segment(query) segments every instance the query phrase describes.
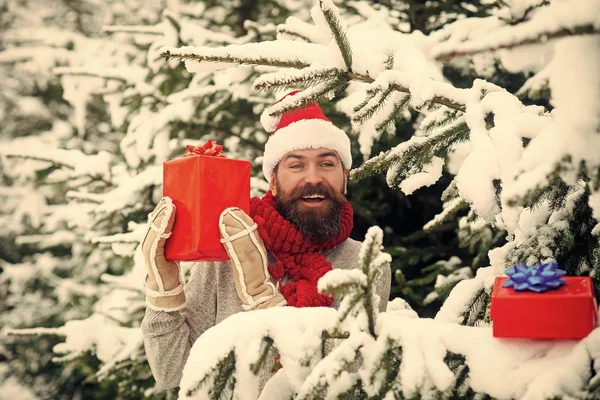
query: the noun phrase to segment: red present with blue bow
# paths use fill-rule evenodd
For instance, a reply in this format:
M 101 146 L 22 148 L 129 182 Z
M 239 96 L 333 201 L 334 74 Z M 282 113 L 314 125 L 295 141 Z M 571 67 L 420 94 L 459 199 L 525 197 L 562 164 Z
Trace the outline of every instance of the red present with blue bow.
M 165 254 L 167 259 L 178 261 L 224 261 L 230 259 L 221 243 L 218 227 L 219 216 L 223 210 L 229 207 L 238 207 L 248 213 L 250 206 L 250 162 L 226 158 L 220 145 L 210 140 L 203 145 L 197 146 L 187 146 L 188 152 L 181 157 L 169 160 L 163 163 L 163 196 L 171 197 L 176 208 L 175 219 L 171 237 L 166 241 Z
M 598 316 L 598 307 L 594 292 L 594 287 L 590 277 L 565 277 L 565 271 L 558 269 L 555 261 L 540 265 L 530 266 L 521 263 L 505 271 L 508 277 L 497 277 L 493 287 L 490 313 L 494 337 L 507 338 L 568 339 L 580 339 L 585 337 L 597 326 Z

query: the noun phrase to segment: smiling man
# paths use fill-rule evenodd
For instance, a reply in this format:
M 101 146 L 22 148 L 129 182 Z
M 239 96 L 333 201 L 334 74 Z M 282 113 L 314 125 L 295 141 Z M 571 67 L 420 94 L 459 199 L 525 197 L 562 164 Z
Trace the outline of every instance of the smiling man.
M 335 236 L 339 233 L 341 213 L 345 204 L 346 184 L 348 170 L 342 168 L 340 159 L 336 152 L 325 149 L 307 149 L 290 152 L 286 154 L 276 169 L 270 184 L 270 190 L 275 198 L 275 202 L 278 212 L 286 219 L 293 223 L 304 236 L 316 243 L 321 243 L 331 237 Z
M 184 286 L 177 263 L 164 259 L 164 245 L 170 233 L 176 211 L 169 198 L 163 199 L 149 216 L 149 230 L 141 245 L 148 270 L 146 282 L 148 307 L 142 324 L 147 356 L 154 376 L 160 386 L 166 388 L 177 387 L 191 346 L 203 332 L 234 313 L 279 306 L 308 307 L 325 306 L 338 308 L 341 300 L 320 294 L 317 289 L 318 279 L 333 269 L 360 269 L 359 254 L 361 243 L 349 238 L 353 225 L 353 209 L 345 197 L 348 174 L 352 162 L 349 137 L 328 119 L 316 103 L 311 103 L 300 109 L 291 111 L 276 119 L 263 115 L 261 122 L 267 131 L 272 133 L 264 148 L 263 171 L 271 189 L 261 198 L 251 198 L 250 216 L 237 209 L 226 209 L 221 216 L 220 230 L 231 260 L 226 262 L 196 263 L 192 268 L 189 280 Z M 389 295 L 391 275 L 388 267 L 377 283 L 380 311 L 385 311 Z

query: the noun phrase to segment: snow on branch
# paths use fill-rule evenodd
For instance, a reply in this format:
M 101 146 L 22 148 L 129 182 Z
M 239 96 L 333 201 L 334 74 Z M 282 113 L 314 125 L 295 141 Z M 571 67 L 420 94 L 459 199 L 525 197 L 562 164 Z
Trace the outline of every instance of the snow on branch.
M 331 271 L 319 280 L 318 287 L 319 292 L 336 296 L 342 299 L 339 309 L 338 320 L 341 326 L 351 314 L 359 319 L 361 315 L 365 317 L 369 334 L 375 337 L 375 326 L 380 300 L 375 292 L 374 287 L 381 275 L 384 266 L 389 266 L 392 256 L 382 251 L 383 230 L 375 225 L 368 230 L 360 251 L 359 257 L 363 270 L 335 270 Z
M 347 70 L 352 70 L 352 50 L 346 34 L 346 30 L 341 21 L 341 17 L 339 11 L 331 0 L 320 0 L 319 4 L 334 39 L 340 51 Z
M 344 86 L 351 81 L 370 83 L 369 91 L 382 92 L 377 98 L 387 99 L 394 90 L 410 94 L 413 107 L 417 108 L 426 103 L 440 104 L 459 111 L 465 111 L 465 90 L 455 88 L 448 83 L 430 77 L 435 75 L 425 56 L 421 54 L 423 68 L 404 70 L 395 69 L 378 73 L 370 67 L 362 66 L 351 69 L 352 59 L 351 42 L 347 36 L 337 9 L 331 1 L 322 1 L 319 8 L 313 9 L 312 15 L 317 25 L 317 31 L 326 29 L 330 34 L 334 44 L 323 44 L 324 40 L 314 32 L 317 43 L 284 40 L 242 44 L 219 47 L 197 47 L 187 46 L 178 48 L 166 47 L 161 50 L 164 57 L 184 60 L 190 72 L 205 71 L 197 65 L 205 64 L 212 69 L 228 68 L 237 64 L 260 65 L 272 67 L 306 69 L 296 73 L 287 71 L 270 74 L 257 79 L 254 84 L 255 88 L 260 90 L 283 87 L 298 86 L 302 87 L 323 84 L 321 90 L 315 91 L 309 101 L 315 101 L 326 93 Z M 380 67 L 394 68 L 394 60 L 399 56 L 391 53 Z M 302 106 L 306 103 L 294 102 L 295 106 L 281 110 L 270 109 L 271 116 Z M 366 118 L 374 113 L 375 108 L 371 107 L 364 111 Z M 367 48 L 356 46 L 362 52 L 369 52 Z M 418 41 L 419 37 L 411 37 L 405 40 Z M 395 108 L 399 113 L 402 107 Z
M 39 328 L 19 329 L 15 329 L 7 328 L 3 330 L 4 334 L 9 335 L 17 336 L 34 335 L 47 335 L 66 336 L 67 332 L 64 327 L 54 328 L 49 328 L 37 327 Z
M 443 203 L 443 210 L 432 219 L 423 226 L 423 230 L 427 231 L 431 231 L 435 229 L 435 227 L 439 226 L 443 223 L 454 217 L 456 213 L 463 209 L 468 207 L 468 203 L 461 198 L 457 197 Z
M 0 155 L 45 161 L 74 171 L 75 176 L 87 175 L 98 178 L 108 178 L 109 174 L 109 166 L 111 159 L 110 154 L 104 151 L 101 151 L 94 155 L 88 155 L 76 149 L 64 149 L 49 147 L 27 138 L 20 140 L 14 140 L 8 143 L 3 144 L 0 150 Z
M 466 303 L 476 298 L 491 276 L 479 273 L 477 278 L 459 283 L 435 319 L 420 318 L 392 307 L 377 317 L 376 338 L 362 330 L 350 330 L 349 336 L 336 344 L 326 355 L 321 356 L 322 332 L 334 329 L 338 311 L 328 308 L 299 309 L 290 307 L 268 309 L 233 315 L 200 336 L 193 346 L 180 383 L 182 399 L 207 399 L 219 390 L 227 389 L 232 396 L 242 398 L 257 398 L 261 382 L 267 381 L 262 398 L 272 398 L 278 390 L 297 395 L 299 399 L 338 398 L 360 394 L 359 398 L 450 398 L 462 389 L 466 379 L 471 390 L 478 394 L 495 398 L 517 398 L 544 399 L 567 394 L 573 396 L 587 389 L 590 379 L 590 366 L 597 358 L 598 328 L 582 341 L 505 340 L 494 338 L 491 327 L 459 326 Z M 275 375 L 269 371 L 272 365 L 279 369 Z
M 361 288 L 365 288 L 367 284 L 367 276 L 362 271 L 358 270 L 344 271 L 346 270 L 332 270 L 319 280 L 319 284 L 318 288 L 319 292 L 330 295 L 334 295 L 336 293 L 348 293 L 351 289 L 356 287 Z
M 344 83 L 337 81 L 328 81 L 309 88 L 293 96 L 288 96 L 270 107 L 266 111 L 267 115 L 273 118 L 283 114 L 291 110 L 303 107 L 319 98 L 328 96 L 333 91 Z
M 307 42 L 327 45 L 329 40 L 322 40 L 323 37 L 315 25 L 310 24 L 294 16 L 291 16 L 286 19 L 285 24 L 281 24 L 277 26 L 277 31 L 278 37 L 288 35 L 293 38 L 299 38 Z
M 160 35 L 164 35 L 164 29 L 159 24 L 152 26 L 146 26 L 140 25 L 136 26 L 120 25 L 111 25 L 103 26 L 102 29 L 103 32 L 112 33 L 118 32 L 133 33 L 143 34 Z
M 528 78 L 522 86 L 516 93 L 517 96 L 521 98 L 525 96 L 534 99 L 539 98 L 541 93 L 545 90 L 548 90 L 549 81 L 551 73 L 552 66 L 552 62 L 549 62 L 545 67 L 536 73 L 532 77 Z
M 65 337 L 65 342 L 57 344 L 54 348 L 54 353 L 66 355 L 62 357 L 55 357 L 52 361 L 69 361 L 87 352 L 92 352 L 104 364 L 96 374 L 101 377 L 117 363 L 123 360 L 134 358 L 143 346 L 143 337 L 141 329 L 117 326 L 106 317 L 99 314 L 94 314 L 85 320 L 72 320 L 57 328 L 5 329 L 4 332 L 8 335 L 55 335 Z
M 16 245 L 35 245 L 41 248 L 49 248 L 59 246 L 69 246 L 76 242 L 78 236 L 74 232 L 66 230 L 58 230 L 49 234 L 26 235 L 20 235 L 15 240 Z
M 79 76 L 96 77 L 109 80 L 116 80 L 124 83 L 135 84 L 140 81 L 143 81 L 148 73 L 148 70 L 141 68 L 136 68 L 130 67 L 126 68 L 120 67 L 116 68 L 100 67 L 102 68 L 84 67 L 58 67 L 53 70 L 56 75 L 66 75 Z
M 219 365 L 235 361 L 235 383 L 234 394 L 240 394 L 244 398 L 258 398 L 259 377 L 250 369 L 262 359 L 264 366 L 261 370 L 262 375 L 276 363 L 272 353 L 265 354 L 263 340 L 266 335 L 273 340 L 273 347 L 277 349 L 283 372 L 293 386 L 299 387 L 316 363 L 315 357 L 320 357 L 322 344 L 321 337 L 322 331 L 332 329 L 336 322 L 336 310 L 329 308 L 300 308 L 284 307 L 235 314 L 208 330 L 197 339 L 192 348 L 183 372 L 180 395 L 184 399 L 196 398 L 200 399 L 207 398 L 218 375 Z M 240 325 L 246 328 L 239 329 Z
M 362 332 L 354 334 L 337 347 L 320 362 L 315 367 L 300 388 L 295 400 L 303 400 L 321 398 L 329 398 L 333 399 L 344 398 L 349 398 L 348 394 L 358 382 L 358 374 L 349 372 L 356 361 L 360 348 L 373 339 L 367 334 Z
M 432 48 L 430 55 L 438 60 L 447 60 L 460 56 L 495 50 L 512 48 L 537 43 L 568 36 L 581 35 L 600 34 L 600 3 L 596 1 L 579 1 L 574 4 L 565 0 L 564 2 L 552 2 L 549 6 L 542 8 L 528 21 L 512 26 L 502 26 L 493 30 L 487 34 L 458 43 L 451 41 L 440 42 Z
M 140 239 L 138 233 L 129 232 L 125 233 L 103 236 L 98 236 L 89 238 L 91 242 L 96 244 L 99 243 L 139 243 Z
M 583 211 L 588 201 L 589 191 L 583 181 L 570 188 L 566 188 L 568 192 L 561 207 L 551 203 L 551 199 L 546 198 L 534 207 L 525 211 L 520 215 L 519 227 L 515 232 L 515 240 L 506 247 L 510 249 L 506 258 L 514 264 L 524 260 L 529 266 L 561 257 L 569 245 L 563 242 L 573 241 L 573 234 L 569 225 L 569 221 L 574 220 L 574 213 Z M 571 275 L 579 274 L 580 270 L 572 270 L 567 267 L 563 267 Z M 563 194 L 559 195 L 562 201 Z
M 412 99 L 411 104 L 417 108 L 425 102 L 431 102 L 447 106 L 449 108 L 464 112 L 466 110 L 465 105 L 468 101 L 469 89 L 459 89 L 446 82 L 438 81 L 423 75 L 395 70 L 387 70 L 380 73 L 371 85 L 371 90 L 385 90 L 391 87 L 392 89 L 410 94 Z
M 62 62 L 70 61 L 72 57 L 72 52 L 66 49 L 58 48 L 44 48 L 33 46 L 13 47 L 0 51 L 0 64 L 15 64 L 21 62 L 39 58 L 50 59 Z
M 134 208 L 139 201 L 142 191 L 153 185 L 158 185 L 162 183 L 162 166 L 158 165 L 149 167 L 139 174 L 131 177 L 124 177 L 120 185 L 114 189 L 101 195 L 102 202 L 94 208 L 94 212 L 100 216 L 104 216 L 118 212 L 121 213 L 128 209 Z
M 94 244 L 98 244 L 100 243 L 112 245 L 113 250 L 123 248 L 128 250 L 131 249 L 131 244 L 136 245 L 140 243 L 146 234 L 148 228 L 148 224 L 137 223 L 133 221 L 129 221 L 128 226 L 128 232 L 124 233 L 118 233 L 110 235 L 100 235 L 94 232 L 90 232 L 85 235 L 85 240 L 89 241 Z
M 267 41 L 259 43 L 249 43 L 241 45 L 231 45 L 219 48 L 186 46 L 177 48 L 173 47 L 166 47 L 161 50 L 162 56 L 168 60 L 173 58 L 185 61 L 253 65 L 262 65 L 289 68 L 303 68 L 307 67 L 320 58 L 327 49 L 324 45 L 299 42 L 288 42 L 284 44 L 278 41 Z
M 458 51 L 480 51 L 526 43 L 531 39 L 541 43 L 554 32 L 591 24 L 598 30 L 600 5 L 586 1 L 552 3 L 527 14 L 528 21 L 512 26 L 495 17 L 459 20 L 425 38 L 421 35 L 384 31 L 369 31 L 369 44 L 363 37 L 366 31 L 356 30 L 357 24 L 345 29 L 332 1 L 320 1 L 311 13 L 315 26 L 298 24 L 297 29 L 311 33 L 305 37 L 318 43 L 285 40 L 213 48 L 203 47 L 167 48 L 164 55 L 195 61 L 231 64 L 258 64 L 271 67 L 298 68 L 298 72 L 283 71 L 264 75 L 253 83 L 256 89 L 307 87 L 302 93 L 288 97 L 267 109 L 267 115 L 274 117 L 313 101 L 332 96 L 353 81 L 357 84 L 346 109 L 360 134 L 359 141 L 364 156 L 369 157 L 373 139 L 402 115 L 403 106 L 409 105 L 424 116 L 414 137 L 392 149 L 376 156 L 351 172 L 351 178 L 358 179 L 378 173 L 385 173 L 389 185 L 408 193 L 435 182 L 441 174 L 449 152 L 457 144 L 467 142 L 469 154 L 456 165 L 458 195 L 463 201 L 456 201 L 428 227 L 433 227 L 468 203 L 476 215 L 490 221 L 499 220 L 511 234 L 521 211 L 508 200 L 517 193 L 524 194 L 533 189 L 545 190 L 549 176 L 564 155 L 596 165 L 595 146 L 578 146 L 585 139 L 566 139 L 566 133 L 585 122 L 593 122 L 597 110 L 584 113 L 574 109 L 591 109 L 595 103 L 594 83 L 581 86 L 576 97 L 567 89 L 581 84 L 573 78 L 575 85 L 557 85 L 569 77 L 595 79 L 592 69 L 584 68 L 593 61 L 595 36 L 571 38 L 558 41 L 552 70 L 542 74 L 537 78 L 548 76 L 554 102 L 562 96 L 556 96 L 561 87 L 565 91 L 564 102 L 552 116 L 541 107 L 525 106 L 514 95 L 499 87 L 478 79 L 467 89 L 456 88 L 444 80 L 432 58 Z M 573 59 L 570 49 L 574 49 L 587 59 L 578 63 L 567 63 Z M 381 48 L 372 44 L 384 38 L 395 44 Z M 556 57 L 563 58 L 563 74 L 557 68 Z M 408 52 L 411 56 L 409 64 L 401 57 Z M 352 46 L 352 57 L 343 57 L 346 44 L 348 56 Z M 591 135 L 585 140 L 597 142 L 597 135 Z M 566 73 L 576 67 L 580 74 Z M 576 117 L 559 119 L 568 113 Z M 559 108 L 572 111 L 561 114 Z
M 339 68 L 308 67 L 297 71 L 284 71 L 266 74 L 259 77 L 254 81 L 253 86 L 256 90 L 269 90 L 275 88 L 288 88 L 307 87 L 332 81 L 338 81 L 345 78 L 345 71 Z
M 423 391 L 432 386 L 432 396 L 436 391 L 445 392 L 451 389 L 456 378 L 445 361 L 446 356 L 450 354 L 462 355 L 469 370 L 469 386 L 478 393 L 486 394 L 495 398 L 514 398 L 547 399 L 555 396 L 560 397 L 566 392 L 572 395 L 584 389 L 589 377 L 590 355 L 586 347 L 597 341 L 600 330 L 596 330 L 587 338 L 580 342 L 566 341 L 536 341 L 532 340 L 508 341 L 493 338 L 490 327 L 469 327 L 452 324 L 441 324 L 434 320 L 397 317 L 387 314 L 381 314 L 382 326 L 380 333 L 381 339 L 389 340 L 395 343 L 402 343 L 402 365 L 395 380 L 401 385 L 401 393 L 407 398 L 419 394 L 425 397 Z
M 393 169 L 388 174 L 388 184 L 391 186 L 396 186 L 400 184 L 402 179 L 415 172 L 420 172 L 420 166 L 430 162 L 434 156 L 439 155 L 446 150 L 450 144 L 468 139 L 469 129 L 463 117 L 459 117 L 453 123 L 426 137 L 418 136 L 414 136 L 409 140 L 377 156 L 372 158 L 359 167 L 351 171 L 350 175 L 351 179 L 360 179 L 378 173 L 389 171 L 393 165 Z M 418 170 L 410 170 L 416 166 Z
M 375 113 L 382 108 L 392 95 L 394 89 L 393 87 L 389 87 L 381 90 L 373 89 L 367 92 L 367 99 L 354 109 L 354 113 L 352 117 L 352 122 L 362 122 L 373 117 Z M 404 100 L 409 101 L 409 95 Z
M 99 204 L 102 202 L 101 195 L 94 193 L 75 191 L 74 190 L 66 192 L 66 197 L 69 199 L 73 199 L 91 203 Z
M 281 367 L 275 380 L 282 380 L 296 392 L 300 393 L 298 398 L 314 398 L 324 393 L 342 395 L 353 391 L 359 381 L 358 374 L 346 371 L 352 366 L 355 370 L 359 365 L 359 349 L 374 340 L 379 301 L 375 288 L 384 266 L 389 264 L 391 257 L 381 251 L 383 234 L 381 228 L 373 227 L 368 231 L 360 253 L 360 258 L 363 264 L 362 270 L 332 270 L 319 280 L 318 287 L 321 293 L 334 294 L 342 298 L 339 311 L 332 308 L 303 308 L 283 307 L 236 314 L 210 329 L 200 336 L 192 348 L 180 385 L 184 398 L 205 398 L 210 394 L 227 388 L 234 396 L 239 395 L 245 398 L 257 398 L 260 381 L 264 382 L 269 376 L 269 371 Z M 334 347 L 333 339 L 344 339 L 340 346 Z M 243 331 L 237 328 L 245 325 Z

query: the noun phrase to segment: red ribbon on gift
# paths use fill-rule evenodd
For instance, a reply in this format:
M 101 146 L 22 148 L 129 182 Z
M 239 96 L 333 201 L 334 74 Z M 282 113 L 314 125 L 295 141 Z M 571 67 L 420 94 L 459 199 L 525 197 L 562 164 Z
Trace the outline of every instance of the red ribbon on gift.
M 217 157 L 225 157 L 223 151 L 223 146 L 217 144 L 217 142 L 212 140 L 208 140 L 207 142 L 202 145 L 195 146 L 189 145 L 186 146 L 188 153 L 184 154 L 183 157 L 189 156 L 200 155 L 210 156 Z

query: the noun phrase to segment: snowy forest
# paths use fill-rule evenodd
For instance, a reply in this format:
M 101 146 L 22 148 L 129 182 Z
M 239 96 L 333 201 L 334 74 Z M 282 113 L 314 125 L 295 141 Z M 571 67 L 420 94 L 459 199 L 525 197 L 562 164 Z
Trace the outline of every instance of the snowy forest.
M 0 399 L 203 399 L 208 398 L 265 399 L 600 399 L 600 330 L 580 340 L 501 339 L 493 337 L 490 308 L 493 280 L 521 261 L 529 266 L 553 261 L 570 276 L 589 277 L 600 294 L 600 1 L 596 0 L 378 0 L 0 0 Z M 162 163 L 186 153 L 186 146 L 213 140 L 224 146 L 225 156 L 252 162 L 251 196 L 262 196 L 269 188 L 260 168 L 267 135 L 259 120 L 263 111 L 274 117 L 317 100 L 327 116 L 351 138 L 353 157 L 347 196 L 355 209 L 352 238 L 363 241 L 361 272 L 325 275 L 318 288 L 344 298 L 340 310 L 280 308 L 236 314 L 206 332 L 194 343 L 179 389 L 163 390 L 156 385 L 146 358 L 140 326 L 146 307 L 144 284 L 146 269 L 139 244 L 147 229 L 146 219 L 162 196 Z M 392 267 L 392 286 L 387 311 L 378 314 L 372 284 L 386 263 Z M 276 371 L 263 388 L 258 375 L 261 368 Z M 294 88 L 303 92 L 274 105 L 275 101 Z M 183 262 L 185 275 L 193 263 Z

